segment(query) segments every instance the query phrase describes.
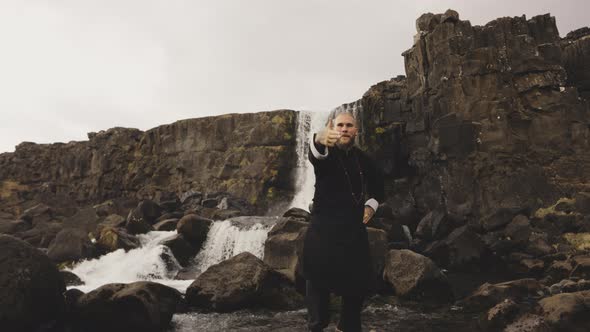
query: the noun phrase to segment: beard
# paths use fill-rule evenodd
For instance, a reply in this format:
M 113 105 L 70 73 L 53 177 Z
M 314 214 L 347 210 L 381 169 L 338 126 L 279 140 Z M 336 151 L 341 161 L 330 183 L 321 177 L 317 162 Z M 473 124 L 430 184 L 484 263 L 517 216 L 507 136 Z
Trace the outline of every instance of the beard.
M 341 149 L 346 150 L 350 149 L 353 145 L 354 146 L 355 141 L 355 137 L 353 136 L 345 136 L 349 138 L 346 142 L 343 142 L 342 139 L 340 139 L 336 142 L 336 146 Z

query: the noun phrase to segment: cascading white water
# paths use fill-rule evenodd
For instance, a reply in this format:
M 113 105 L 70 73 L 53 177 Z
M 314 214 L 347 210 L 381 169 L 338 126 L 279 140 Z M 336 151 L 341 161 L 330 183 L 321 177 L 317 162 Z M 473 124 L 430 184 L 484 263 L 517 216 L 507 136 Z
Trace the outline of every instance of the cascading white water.
M 84 261 L 73 267 L 70 271 L 77 275 L 85 284 L 81 286 L 72 287 L 87 292 L 109 283 L 128 283 L 143 280 L 149 280 L 159 282 L 184 291 L 188 285 L 186 281 L 178 281 L 172 280 L 180 268 L 169 248 L 160 244 L 162 240 L 174 235 L 176 231 L 155 231 L 138 236 L 142 247 L 125 252 L 122 248 L 95 259 Z
M 308 210 L 313 198 L 315 177 L 312 167 L 308 160 L 309 143 L 311 139 L 311 135 L 325 127 L 329 114 L 328 112 L 310 112 L 300 111 L 298 118 L 296 149 L 297 155 L 297 168 L 295 172 L 295 190 L 296 194 L 288 207 L 295 207 Z
M 122 248 L 96 259 L 84 261 L 73 267 L 70 271 L 77 275 L 83 281 L 85 285 L 71 287 L 87 292 L 109 283 L 129 283 L 142 280 L 150 280 L 173 287 L 184 293 L 193 280 L 175 280 L 174 278 L 181 267 L 174 257 L 169 248 L 160 244 L 164 240 L 175 235 L 176 231 L 165 232 L 161 231 L 153 231 L 139 237 L 141 247 L 125 252 Z M 189 269 L 199 274 L 212 265 L 241 253 L 247 251 L 262 259 L 264 251 L 264 245 L 268 232 L 279 219 L 276 217 L 238 217 L 216 222 L 210 228 L 207 239 L 194 261 L 194 266 Z
M 268 232 L 276 222 L 276 218 L 264 218 L 265 222 L 256 222 L 249 225 L 240 227 L 235 221 L 256 218 L 254 217 L 238 217 L 231 220 L 216 222 L 211 226 L 207 239 L 198 255 L 194 258 L 197 265 L 196 272 L 202 272 L 211 266 L 236 255 L 243 252 L 250 252 L 262 260 L 264 252 L 264 244 L 266 240 Z M 268 222 L 269 219 L 275 219 L 274 222 Z M 259 221 L 263 220 L 259 216 Z

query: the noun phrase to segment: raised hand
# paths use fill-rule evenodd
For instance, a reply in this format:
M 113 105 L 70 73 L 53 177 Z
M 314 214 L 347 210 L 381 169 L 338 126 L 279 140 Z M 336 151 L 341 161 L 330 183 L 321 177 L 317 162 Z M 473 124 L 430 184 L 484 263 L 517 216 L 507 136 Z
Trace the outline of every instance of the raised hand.
M 369 206 L 365 206 L 364 210 L 363 223 L 366 224 L 368 223 L 375 213 L 375 210 Z
M 315 138 L 315 142 L 322 145 L 329 147 L 333 147 L 341 137 L 341 133 L 333 128 L 333 119 L 330 119 L 326 127 L 319 132 L 317 134 Z

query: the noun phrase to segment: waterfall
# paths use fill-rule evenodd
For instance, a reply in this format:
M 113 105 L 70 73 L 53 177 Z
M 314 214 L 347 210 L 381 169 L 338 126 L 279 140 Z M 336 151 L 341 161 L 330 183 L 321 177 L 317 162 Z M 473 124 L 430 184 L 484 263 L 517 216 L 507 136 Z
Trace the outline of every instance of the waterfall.
M 211 227 L 206 240 L 198 255 L 194 259 L 196 266 L 195 271 L 202 272 L 211 266 L 236 255 L 243 252 L 249 252 L 263 260 L 264 246 L 268 232 L 274 225 L 278 221 L 278 217 L 236 217 L 228 220 L 215 222 Z
M 129 283 L 141 280 L 154 281 L 175 287 L 184 292 L 188 286 L 187 281 L 176 281 L 172 279 L 179 270 L 180 266 L 170 251 L 168 247 L 160 244 L 162 240 L 174 235 L 176 231 L 154 231 L 138 236 L 141 247 L 125 252 L 122 248 L 95 259 L 83 261 L 74 266 L 70 271 L 77 275 L 85 285 L 72 287 L 87 292 L 109 283 Z
M 311 139 L 311 135 L 325 127 L 329 113 L 325 112 L 310 112 L 300 111 L 298 117 L 296 149 L 297 157 L 297 164 L 295 172 L 295 195 L 289 206 L 308 210 L 313 198 L 315 177 L 312 167 L 308 160 L 309 143 Z
M 153 281 L 173 287 L 184 293 L 193 280 L 175 280 L 174 278 L 181 268 L 168 247 L 160 244 L 163 240 L 175 235 L 176 231 L 154 231 L 138 236 L 141 247 L 125 252 L 123 248 L 107 254 L 96 259 L 84 261 L 74 266 L 70 271 L 77 275 L 83 281 L 84 285 L 71 287 L 87 292 L 109 283 L 129 283 L 142 280 Z M 188 269 L 199 274 L 211 266 L 238 254 L 247 251 L 262 259 L 264 251 L 264 245 L 268 232 L 280 218 L 278 217 L 235 217 L 227 220 L 214 222 L 209 231 L 206 241 Z

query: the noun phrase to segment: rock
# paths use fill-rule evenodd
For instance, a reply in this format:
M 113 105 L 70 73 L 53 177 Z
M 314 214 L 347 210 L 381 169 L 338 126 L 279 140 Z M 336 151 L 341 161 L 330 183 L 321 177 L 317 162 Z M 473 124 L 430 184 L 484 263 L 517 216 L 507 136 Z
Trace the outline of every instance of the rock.
M 135 235 L 140 234 L 144 234 L 154 230 L 152 225 L 142 218 L 138 213 L 137 209 L 131 211 L 127 217 L 126 228 L 129 233 Z
M 538 315 L 532 314 L 525 314 L 514 322 L 508 325 L 503 331 L 506 332 L 550 332 L 551 330 L 545 322 L 543 317 Z
M 500 330 L 504 328 L 511 322 L 515 319 L 520 309 L 517 303 L 509 299 L 506 299 L 495 306 L 489 310 L 487 312 L 481 319 L 480 324 L 484 330 Z
M 83 285 L 84 283 L 77 275 L 69 271 L 62 270 L 60 273 L 65 283 L 65 286 L 76 286 Z
M 531 232 L 530 222 L 528 218 L 523 215 L 516 215 L 512 220 L 506 227 L 503 234 L 507 237 L 518 246 L 524 245 L 528 242 Z
M 525 250 L 525 252 L 537 257 L 548 255 L 555 253 L 555 249 L 549 245 L 547 241 L 544 237 L 540 236 L 536 236 L 533 234 L 530 239 L 529 243 Z
M 417 32 L 426 31 L 424 32 L 429 32 L 433 30 L 440 22 L 440 19 L 441 15 L 435 15 L 431 13 L 427 13 L 422 15 L 416 20 L 416 26 Z
M 560 294 L 545 298 L 539 301 L 540 306 L 545 320 L 553 329 L 561 331 L 587 331 L 590 324 L 590 291 L 581 291 L 573 293 Z
M 555 294 L 575 292 L 579 290 L 578 283 L 574 281 L 567 279 L 563 279 L 565 280 L 562 280 L 558 283 L 554 284 L 549 287 L 550 294 L 555 295 Z
M 25 242 L 8 235 L 0 235 L 0 286 L 0 326 L 6 331 L 22 331 L 35 330 L 43 324 L 60 319 L 64 311 L 64 300 L 61 294 L 66 291 L 63 279 L 54 263 L 45 255 Z
M 153 226 L 156 231 L 171 231 L 176 230 L 177 222 L 178 224 L 179 219 L 175 218 L 171 218 L 173 219 L 166 219 L 158 222 Z
M 446 236 L 450 230 L 447 226 L 446 233 L 443 228 L 446 215 L 444 211 L 430 211 L 427 215 L 423 217 L 419 223 L 415 234 L 419 237 L 428 240 L 440 239 L 441 235 Z
M 0 220 L 0 234 L 9 234 L 9 235 L 26 231 L 32 228 L 32 225 L 28 222 L 24 220 L 20 219 L 18 220 Z
M 125 230 L 126 229 L 118 228 L 107 227 L 102 230 L 96 243 L 99 248 L 107 252 L 115 251 L 119 249 L 123 249 L 126 251 L 134 249 L 139 247 L 140 245 L 138 238 L 133 235 L 127 233 Z
M 282 275 L 274 271 L 258 258 L 247 252 L 245 252 L 212 266 L 200 275 L 188 288 L 186 292 L 187 303 L 192 306 L 210 308 L 217 311 L 229 311 L 252 307 L 264 307 L 274 309 L 293 309 L 302 306 L 302 298 Z
M 452 299 L 452 292 L 447 279 L 433 261 L 426 257 L 409 250 L 390 250 L 386 257 L 383 278 L 392 285 L 395 292 L 398 296 L 409 298 L 422 298 L 442 302 L 448 301 Z
M 542 274 L 544 270 L 545 266 L 545 262 L 539 259 L 531 259 L 527 258 L 521 260 L 516 268 L 517 272 L 530 276 L 532 275 L 536 275 L 538 276 Z
M 480 224 L 484 231 L 489 232 L 501 228 L 511 222 L 515 217 L 523 212 L 523 209 L 519 207 L 513 207 L 509 208 L 501 208 L 493 213 L 486 216 L 480 220 Z
M 116 214 L 116 209 L 115 204 L 112 200 L 108 200 L 100 204 L 95 205 L 92 207 L 95 211 L 96 215 L 103 217 L 105 217 L 109 215 Z
M 590 33 L 588 27 L 584 27 L 571 32 L 561 41 L 561 56 L 563 63 L 563 65 L 567 72 L 567 81 L 568 85 L 575 86 L 578 90 L 580 95 L 587 100 L 590 100 L 590 73 L 589 67 L 590 61 L 587 56 L 587 55 L 590 50 L 590 42 L 588 36 Z
M 79 296 L 74 306 L 73 319 L 77 326 L 86 330 L 97 331 L 161 331 L 167 328 L 181 300 L 181 293 L 174 289 L 154 282 L 141 281 L 128 284 L 108 284 L 100 287 L 86 294 Z
M 296 219 L 300 219 L 302 221 L 309 222 L 311 218 L 311 214 L 307 211 L 299 208 L 291 208 L 283 214 L 283 217 L 292 217 Z
M 26 221 L 30 223 L 34 226 L 36 226 L 41 223 L 45 223 L 54 220 L 55 218 L 53 209 L 45 204 L 38 204 L 24 211 L 20 218 L 21 219 Z
M 218 220 L 225 220 L 236 217 L 241 216 L 242 216 L 242 213 L 238 210 L 231 210 L 227 209 L 223 210 L 216 209 L 211 215 L 211 219 Z
M 475 311 L 487 309 L 506 299 L 511 299 L 514 301 L 520 301 L 532 297 L 538 297 L 543 288 L 543 286 L 535 279 L 527 278 L 529 279 L 521 279 L 495 284 L 485 283 L 470 295 L 461 301 L 462 305 L 467 309 Z
M 302 252 L 305 236 L 307 231 L 308 223 L 298 218 L 292 216 L 288 218 L 284 218 L 276 223 L 270 231 L 264 245 L 264 263 L 287 277 L 292 282 L 296 284 L 302 279 L 300 268 L 300 264 L 302 257 Z
M 445 240 L 434 242 L 425 249 L 424 254 L 432 259 L 439 265 L 444 267 L 465 268 L 471 265 L 479 263 L 480 259 L 484 252 L 485 247 L 479 235 L 469 230 L 468 226 L 463 226 L 454 230 Z
M 57 234 L 63 229 L 63 225 L 58 222 L 48 222 L 46 223 L 41 223 L 37 224 L 34 228 L 19 233 L 15 233 L 14 236 L 19 238 L 27 242 L 35 247 L 43 248 L 47 248 L 54 239 Z
M 195 248 L 200 248 L 206 239 L 212 222 L 211 220 L 192 214 L 190 214 L 183 217 L 178 221 L 176 229 L 178 234 L 182 234 L 187 241 Z
M 56 236 L 49 246 L 47 254 L 49 258 L 56 262 L 77 261 L 84 259 L 96 257 L 96 249 L 85 231 L 77 229 L 62 229 Z
M 192 257 L 197 253 L 197 249 L 196 249 L 186 240 L 182 234 L 177 234 L 173 236 L 162 241 L 161 244 L 166 246 L 170 248 L 174 256 L 179 263 L 183 266 L 187 266 L 190 262 Z
M 181 203 L 179 197 L 173 192 L 166 192 L 168 191 L 160 192 L 162 191 L 156 193 L 155 198 L 155 203 L 165 211 L 169 212 L 173 212 L 181 208 Z
M 206 198 L 208 199 L 204 199 L 201 203 L 202 206 L 208 208 L 216 208 L 219 203 L 218 199 L 216 198 Z
M 162 221 L 170 219 L 178 219 L 182 218 L 185 214 L 186 213 L 179 211 L 175 211 L 177 212 L 168 212 L 161 215 L 155 222 L 156 224 Z
M 590 280 L 580 279 L 577 283 L 577 287 L 579 291 L 590 290 Z
M 580 255 L 572 258 L 572 262 L 574 267 L 570 275 L 570 276 L 575 277 L 587 279 L 590 279 L 590 255 Z
M 575 202 L 575 210 L 580 213 L 586 215 L 590 215 L 590 192 L 579 192 L 574 196 Z
M 451 9 L 448 9 L 441 17 L 440 21 L 443 23 L 449 22 L 452 23 L 457 23 L 459 20 L 459 14 L 455 11 Z
M 95 231 L 98 226 L 102 222 L 104 218 L 97 215 L 96 210 L 92 207 L 85 207 L 76 211 L 73 215 L 63 218 L 63 222 L 64 228 L 69 228 L 78 229 L 86 232 L 86 233 Z
M 111 214 L 111 215 L 106 216 L 104 220 L 99 224 L 97 226 L 95 232 L 95 234 L 99 235 L 101 234 L 103 229 L 106 228 L 116 228 L 125 227 L 126 222 L 125 218 L 119 215 L 115 214 Z
M 157 219 L 157 218 L 161 216 L 162 212 L 162 208 L 158 204 L 153 201 L 149 200 L 142 200 L 138 205 L 134 211 L 134 217 L 135 217 L 144 221 L 148 224 L 153 225 Z
M 552 262 L 548 269 L 547 268 L 546 274 L 550 276 L 555 280 L 560 280 L 568 277 L 573 269 L 572 263 L 568 261 L 556 261 Z

